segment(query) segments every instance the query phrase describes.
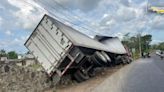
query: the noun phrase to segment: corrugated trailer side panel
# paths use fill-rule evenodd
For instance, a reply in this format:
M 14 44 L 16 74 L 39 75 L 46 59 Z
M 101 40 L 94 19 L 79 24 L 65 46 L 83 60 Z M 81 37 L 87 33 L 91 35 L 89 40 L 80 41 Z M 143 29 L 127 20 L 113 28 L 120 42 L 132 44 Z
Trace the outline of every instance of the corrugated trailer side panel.
M 48 21 L 46 15 L 39 24 L 28 40 L 25 44 L 25 45 L 33 54 L 41 64 L 48 74 L 50 74 L 56 66 L 56 65 L 60 65 L 58 64 L 62 62 L 59 61 L 65 57 L 62 56 L 64 56 L 72 45 L 72 42 L 54 25 L 49 19 Z

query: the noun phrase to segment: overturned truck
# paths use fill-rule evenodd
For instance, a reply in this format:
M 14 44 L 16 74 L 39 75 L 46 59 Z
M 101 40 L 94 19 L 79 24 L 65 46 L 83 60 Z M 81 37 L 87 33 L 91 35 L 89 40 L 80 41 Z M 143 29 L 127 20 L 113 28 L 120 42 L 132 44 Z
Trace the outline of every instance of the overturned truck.
M 73 75 L 72 76 L 79 82 L 81 82 L 86 80 L 90 77 L 94 76 L 94 69 L 97 67 L 107 67 L 112 65 L 116 65 L 122 63 L 126 64 L 131 62 L 131 59 L 127 51 L 119 40 L 119 39 L 115 37 L 97 36 L 93 39 L 83 34 L 69 26 L 68 26 L 53 18 L 47 15 L 44 15 L 44 16 L 31 35 L 25 43 L 25 45 L 28 49 L 35 57 L 37 61 L 41 64 L 48 76 L 52 79 L 54 83 L 58 82 L 62 76 L 68 73 Z

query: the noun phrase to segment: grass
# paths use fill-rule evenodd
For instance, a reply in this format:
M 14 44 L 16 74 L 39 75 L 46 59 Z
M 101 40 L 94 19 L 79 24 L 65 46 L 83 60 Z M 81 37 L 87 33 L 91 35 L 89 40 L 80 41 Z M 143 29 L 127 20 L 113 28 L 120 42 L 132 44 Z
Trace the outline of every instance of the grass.
M 40 68 L 41 68 L 43 67 L 39 64 L 35 64 L 28 66 L 36 70 Z

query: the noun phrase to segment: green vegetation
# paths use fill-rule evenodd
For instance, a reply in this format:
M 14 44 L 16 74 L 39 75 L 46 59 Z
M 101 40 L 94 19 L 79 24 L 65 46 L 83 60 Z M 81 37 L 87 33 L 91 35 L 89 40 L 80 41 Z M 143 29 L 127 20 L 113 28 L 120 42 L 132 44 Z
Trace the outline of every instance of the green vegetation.
M 150 44 L 152 40 L 152 35 L 149 35 L 149 34 L 141 36 L 140 34 L 139 34 L 135 36 L 129 36 L 129 32 L 128 34 L 124 35 L 124 37 L 122 41 L 122 43 L 128 47 L 131 51 L 133 55 L 134 60 L 135 59 L 139 58 L 140 54 L 140 46 L 141 48 L 141 52 L 147 52 L 145 53 L 150 52 L 150 49 L 151 45 Z
M 0 51 L 0 57 L 8 57 L 10 59 L 17 59 L 18 58 L 18 54 L 14 51 L 7 52 L 3 49 L 1 50 Z
M 35 70 L 40 69 L 38 68 L 42 68 L 42 67 L 39 63 L 37 64 L 33 64 L 27 67 L 30 67 Z
M 18 57 L 17 53 L 15 51 L 12 51 L 8 52 L 8 58 L 11 59 L 17 59 Z
M 6 52 L 3 48 L 1 51 L 0 49 L 0 57 L 4 57 L 7 56 Z
M 161 42 L 161 43 L 153 45 L 152 44 L 152 49 L 155 50 L 163 50 L 164 52 L 164 42 Z

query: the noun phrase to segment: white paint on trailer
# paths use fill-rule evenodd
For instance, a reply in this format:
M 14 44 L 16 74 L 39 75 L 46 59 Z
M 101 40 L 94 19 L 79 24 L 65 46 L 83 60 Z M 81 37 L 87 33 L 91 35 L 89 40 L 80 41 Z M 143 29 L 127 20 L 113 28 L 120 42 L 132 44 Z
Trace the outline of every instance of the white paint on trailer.
M 93 49 L 107 51 L 107 52 L 111 52 L 113 51 L 110 47 L 95 40 L 85 35 L 74 29 L 73 28 L 66 25 L 47 15 L 45 15 L 42 19 L 27 41 L 26 41 L 25 45 L 33 54 L 42 65 L 43 67 L 49 75 L 53 70 L 54 68 L 62 62 L 61 60 L 65 57 L 68 51 L 72 45 L 77 46 L 79 46 Z
M 66 53 L 71 46 L 72 44 L 70 40 L 59 30 L 57 28 L 55 25 L 53 25 L 51 21 L 47 21 L 44 17 L 43 20 L 41 22 L 34 31 L 28 40 L 25 44 L 25 45 L 33 54 L 41 64 L 48 74 L 50 74 L 52 72 L 56 65 L 60 63 L 60 61 Z
M 108 49 L 109 47 L 111 51 L 110 52 L 118 54 L 123 54 L 127 53 L 126 49 L 125 48 L 121 42 L 118 37 L 115 37 L 107 39 L 102 42 L 103 44 L 107 45 Z
M 53 23 L 58 27 L 59 27 L 60 30 L 72 41 L 74 45 L 84 47 L 93 49 L 106 51 L 110 51 L 110 49 L 108 48 L 103 44 L 99 42 L 94 40 L 88 36 L 76 30 L 69 26 L 67 26 L 67 25 L 60 22 L 49 16 L 44 16 L 47 17 L 48 21 L 52 21 L 52 23 Z

